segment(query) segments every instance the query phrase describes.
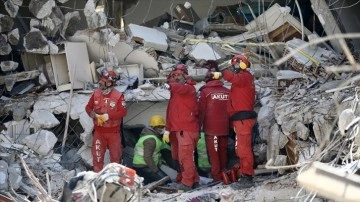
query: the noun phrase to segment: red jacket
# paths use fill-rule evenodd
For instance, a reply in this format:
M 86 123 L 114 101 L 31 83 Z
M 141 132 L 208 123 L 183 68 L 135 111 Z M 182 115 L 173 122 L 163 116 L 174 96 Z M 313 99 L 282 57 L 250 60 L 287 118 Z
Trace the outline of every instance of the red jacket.
M 169 83 L 170 87 L 170 99 L 167 107 L 166 116 L 166 131 L 180 131 L 199 132 L 198 108 L 196 90 L 193 83 L 189 84 L 188 82 L 184 84 L 180 83 Z
M 89 115 L 93 111 L 97 114 L 102 115 L 100 114 L 109 114 L 109 120 L 105 122 L 104 126 L 98 126 L 96 118 L 93 119 L 94 123 L 94 128 L 100 130 L 104 132 L 113 132 L 114 129 L 120 130 L 120 126 L 122 119 L 127 113 L 125 106 L 125 102 L 124 95 L 115 89 L 114 89 L 108 94 L 104 95 L 100 89 L 96 89 L 92 95 L 86 107 L 86 111 Z
M 255 89 L 254 78 L 251 73 L 246 70 L 241 70 L 239 73 L 235 73 L 229 70 L 225 70 L 223 73 L 223 78 L 232 84 L 231 86 L 230 93 L 230 101 L 227 110 L 230 116 L 232 116 L 235 112 L 246 111 L 252 111 L 254 110 L 255 98 Z
M 226 110 L 229 100 L 229 89 L 225 88 L 222 81 L 217 80 L 207 81 L 206 85 L 200 88 L 199 106 L 199 110 L 200 126 L 201 124 L 206 135 L 223 136 L 228 135 L 229 129 L 229 118 L 228 114 Z

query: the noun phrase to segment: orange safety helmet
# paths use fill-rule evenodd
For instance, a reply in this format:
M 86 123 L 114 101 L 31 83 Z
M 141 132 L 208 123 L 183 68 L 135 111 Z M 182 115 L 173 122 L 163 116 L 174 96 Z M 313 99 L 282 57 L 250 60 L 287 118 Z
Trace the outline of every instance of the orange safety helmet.
M 243 70 L 250 67 L 251 65 L 247 58 L 244 56 L 240 54 L 236 55 L 232 58 L 231 63 L 235 69 L 239 68 Z

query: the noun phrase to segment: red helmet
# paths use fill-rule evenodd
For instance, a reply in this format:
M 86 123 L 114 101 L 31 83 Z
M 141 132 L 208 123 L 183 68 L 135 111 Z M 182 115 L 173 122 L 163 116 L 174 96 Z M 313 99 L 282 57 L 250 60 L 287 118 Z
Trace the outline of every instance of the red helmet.
M 117 74 L 113 71 L 111 70 L 103 70 L 101 73 L 101 78 L 107 80 L 112 81 L 116 81 L 118 78 Z
M 245 69 L 250 67 L 251 65 L 247 58 L 244 56 L 240 54 L 238 54 L 233 57 L 231 61 L 231 65 L 235 66 L 233 67 L 236 68 Z
M 177 64 L 177 65 L 173 67 L 173 72 L 172 70 L 171 74 L 180 74 L 182 73 L 188 75 L 188 73 L 187 66 L 183 64 Z

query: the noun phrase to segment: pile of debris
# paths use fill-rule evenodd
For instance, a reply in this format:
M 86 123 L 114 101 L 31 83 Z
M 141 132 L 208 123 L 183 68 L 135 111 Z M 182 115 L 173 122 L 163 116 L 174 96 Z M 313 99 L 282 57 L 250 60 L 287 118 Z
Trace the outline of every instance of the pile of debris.
M 329 44 L 319 43 L 318 36 L 306 28 L 303 23 L 292 15 L 289 7 L 274 3 L 264 12 L 246 19 L 226 12 L 221 7 L 205 18 L 199 18 L 189 2 L 174 6 L 174 16 L 166 14 L 154 20 L 159 26 L 152 27 L 130 23 L 121 29 L 108 25 L 106 13 L 92 0 L 85 1 L 83 11 L 64 12 L 61 5 L 68 1 L 54 1 L 32 0 L 25 6 L 22 1 L 9 0 L 4 3 L 7 14 L 0 14 L 0 56 L 21 53 L 21 60 L 1 60 L 0 86 L 5 86 L 0 93 L 0 116 L 2 120 L 0 139 L 1 161 L 1 172 L 5 179 L 0 182 L 1 191 L 9 193 L 18 200 L 30 200 L 38 198 L 39 189 L 31 178 L 22 174 L 22 166 L 27 165 L 43 186 L 48 185 L 47 194 L 54 198 L 59 198 L 64 182 L 83 171 L 89 170 L 92 166 L 91 147 L 93 123 L 84 110 L 88 100 L 98 80 L 98 73 L 105 69 L 112 69 L 120 76 L 116 88 L 125 94 L 130 114 L 125 119 L 125 128 L 138 124 L 143 127 L 149 119 L 136 117 L 158 103 L 156 111 L 165 111 L 170 92 L 161 88 L 173 66 L 181 62 L 188 66 L 190 75 L 197 81 L 196 90 L 204 84 L 203 79 L 207 70 L 201 67 L 206 60 L 216 60 L 222 70 L 229 67 L 228 59 L 234 54 L 240 53 L 246 55 L 252 63 L 251 71 L 256 77 L 256 84 L 259 137 L 255 142 L 254 149 L 257 164 L 277 169 L 282 175 L 289 168 L 298 168 L 312 161 L 332 162 L 340 159 L 342 163 L 358 161 L 359 155 L 356 149 L 359 145 L 356 130 L 352 128 L 358 123 L 359 112 L 356 106 L 358 99 L 357 80 L 353 79 L 356 74 L 350 71 L 346 72 L 332 71 L 338 65 L 357 65 L 360 57 L 339 54 L 344 49 L 338 40 L 331 40 Z M 131 167 L 132 150 L 138 133 L 129 130 L 125 132 L 124 164 Z M 15 20 L 24 6 L 32 15 L 28 30 Z M 334 137 L 344 138 L 351 131 L 351 149 L 332 145 Z M 235 5 L 235 11 L 248 5 L 242 3 Z M 344 151 L 351 155 L 338 157 L 338 153 Z M 279 62 L 282 56 L 286 57 L 285 65 Z M 312 9 L 317 13 L 319 4 Z M 154 102 L 146 106 L 144 102 Z M 86 21 L 84 26 L 83 15 Z

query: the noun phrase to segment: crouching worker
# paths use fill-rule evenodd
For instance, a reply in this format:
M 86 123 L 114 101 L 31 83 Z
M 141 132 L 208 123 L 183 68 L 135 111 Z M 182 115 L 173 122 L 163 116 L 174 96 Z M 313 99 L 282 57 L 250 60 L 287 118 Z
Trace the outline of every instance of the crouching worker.
M 162 116 L 159 115 L 155 115 L 150 118 L 149 126 L 144 128 L 141 133 L 140 137 L 135 146 L 134 153 L 133 163 L 133 167 L 136 171 L 138 175 L 144 178 L 144 185 L 152 182 L 157 181 L 167 176 L 166 174 L 159 169 L 161 162 L 161 149 L 163 148 L 162 135 L 164 131 L 165 122 Z

